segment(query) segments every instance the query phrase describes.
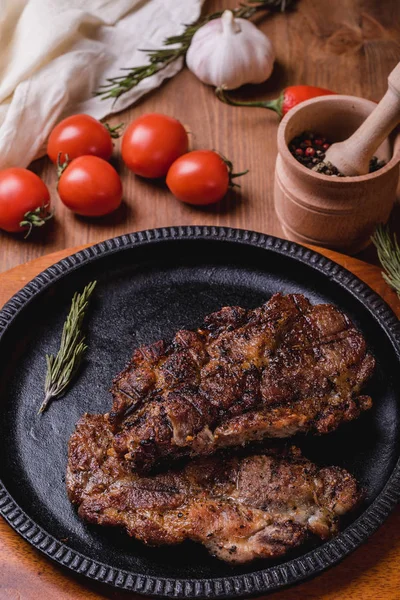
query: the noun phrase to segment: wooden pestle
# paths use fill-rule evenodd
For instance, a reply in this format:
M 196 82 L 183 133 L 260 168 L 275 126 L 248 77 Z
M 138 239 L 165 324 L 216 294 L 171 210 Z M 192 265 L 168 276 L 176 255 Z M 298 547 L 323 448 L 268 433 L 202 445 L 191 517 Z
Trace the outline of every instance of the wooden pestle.
M 374 110 L 355 132 L 347 140 L 332 144 L 326 153 L 325 162 L 330 162 L 342 173 L 347 176 L 363 175 L 369 172 L 369 163 L 375 152 L 384 140 L 400 121 L 400 61 L 388 77 L 388 90 Z

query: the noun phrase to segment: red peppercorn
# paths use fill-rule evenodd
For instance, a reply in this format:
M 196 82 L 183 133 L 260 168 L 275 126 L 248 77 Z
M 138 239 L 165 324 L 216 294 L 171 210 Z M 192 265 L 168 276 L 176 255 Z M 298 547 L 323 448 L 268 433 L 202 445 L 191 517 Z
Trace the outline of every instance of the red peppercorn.
M 328 149 L 330 146 L 330 144 L 328 143 L 324 143 L 322 147 L 323 147 L 324 150 L 328 150 Z
M 312 146 L 312 143 L 310 139 L 308 139 L 304 140 L 304 142 L 305 146 L 309 147 Z
M 318 146 L 322 146 L 323 142 L 323 140 L 319 138 L 318 138 L 314 140 L 314 144 Z
M 311 147 L 307 147 L 305 151 L 306 156 L 314 156 L 315 152 L 315 149 Z
M 296 154 L 300 156 L 304 155 L 303 154 L 303 150 L 301 148 L 297 148 L 295 151 Z

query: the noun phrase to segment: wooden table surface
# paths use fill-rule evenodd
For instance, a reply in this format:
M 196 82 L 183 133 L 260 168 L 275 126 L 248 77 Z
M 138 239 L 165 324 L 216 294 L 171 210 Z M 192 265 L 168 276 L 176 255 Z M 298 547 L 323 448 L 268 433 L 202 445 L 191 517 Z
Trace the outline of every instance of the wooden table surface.
M 98 220 L 78 218 L 64 208 L 56 197 L 54 168 L 45 157 L 33 164 L 33 168 L 49 184 L 56 213 L 54 221 L 27 240 L 0 232 L 0 272 L 40 257 L 38 261 L 0 277 L 0 305 L 32 276 L 55 259 L 44 255 L 70 247 L 95 242 L 126 232 L 152 227 L 185 224 L 210 224 L 249 228 L 276 235 L 283 235 L 273 208 L 272 195 L 278 117 L 266 110 L 233 108 L 219 103 L 210 88 L 203 86 L 187 69 L 132 108 L 110 119 L 111 123 L 128 122 L 144 112 L 157 111 L 178 117 L 192 131 L 194 148 L 216 148 L 231 159 L 239 171 L 248 168 L 251 172 L 243 179 L 241 192 L 229 195 L 219 206 L 199 209 L 179 203 L 167 191 L 163 185 L 138 179 L 125 169 L 120 159 L 118 140 L 115 149 L 115 164 L 121 175 L 124 187 L 124 204 L 114 215 Z M 258 87 L 248 86 L 238 96 L 246 98 L 276 97 L 284 86 L 296 83 L 306 83 L 330 88 L 342 93 L 358 95 L 379 101 L 386 88 L 388 73 L 400 59 L 400 2 L 396 0 L 336 0 L 332 2 L 317 0 L 300 0 L 294 13 L 274 16 L 262 22 L 261 27 L 272 39 L 278 59 L 270 81 Z M 400 600 L 400 543 L 400 511 L 397 511 L 365 547 L 361 548 L 342 564 L 315 580 L 300 587 L 271 596 L 280 600 L 309 599 L 340 600 Z M 38 598 L 76 599 L 121 598 L 121 593 L 75 579 L 36 553 L 5 524 L 0 522 L 0 599 L 31 600 Z M 379 291 L 396 309 L 400 308 L 395 297 L 382 282 L 377 269 L 347 258 L 340 258 Z M 206 11 L 237 6 L 238 0 L 209 0 L 205 5 Z M 363 253 L 362 258 L 372 261 L 376 260 L 371 249 Z M 394 210 L 393 226 L 398 229 L 400 221 L 396 216 L 400 211 Z
M 232 194 L 219 205 L 201 209 L 182 204 L 173 198 L 162 185 L 137 178 L 122 165 L 119 153 L 120 141 L 116 143 L 115 162 L 123 178 L 125 203 L 115 214 L 98 220 L 76 217 L 61 204 L 57 197 L 55 186 L 56 176 L 53 165 L 45 158 L 35 162 L 34 168 L 50 187 L 56 214 L 54 221 L 32 235 L 28 240 L 0 232 L 0 272 L 37 257 L 64 248 L 97 241 L 123 233 L 151 227 L 192 224 L 213 224 L 250 228 L 275 235 L 283 235 L 274 210 L 272 197 L 278 118 L 276 114 L 267 110 L 230 107 L 219 102 L 211 89 L 201 83 L 185 68 L 180 74 L 132 108 L 112 118 L 111 123 L 128 122 L 144 112 L 157 111 L 177 117 L 192 131 L 194 148 L 215 148 L 231 159 L 238 170 L 249 169 L 249 174 L 243 178 L 240 193 Z M 400 59 L 400 0 L 336 0 L 331 2 L 318 0 L 299 0 L 297 10 L 289 14 L 276 15 L 263 21 L 261 27 L 272 38 L 277 58 L 273 76 L 262 86 L 248 86 L 241 96 L 275 98 L 286 85 L 306 83 L 333 89 L 341 93 L 359 95 L 378 101 L 386 90 L 388 74 Z M 236 6 L 239 0 L 212 0 L 205 3 L 205 12 Z

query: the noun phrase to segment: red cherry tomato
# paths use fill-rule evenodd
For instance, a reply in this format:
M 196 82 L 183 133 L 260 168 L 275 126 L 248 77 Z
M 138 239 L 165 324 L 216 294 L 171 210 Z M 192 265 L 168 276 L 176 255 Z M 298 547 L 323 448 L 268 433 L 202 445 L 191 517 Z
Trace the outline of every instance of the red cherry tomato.
M 206 205 L 214 203 L 222 199 L 227 192 L 229 185 L 229 174 L 227 166 L 219 154 L 213 151 L 198 150 L 188 153 L 176 160 L 168 171 L 166 182 L 169 189 L 178 199 L 186 203 L 197 205 Z
M 10 232 L 16 232 L 32 228 L 34 226 L 41 226 L 51 217 L 50 204 L 50 194 L 44 182 L 34 173 L 24 168 L 8 168 L 0 172 L 0 229 Z
M 85 216 L 102 216 L 110 213 L 119 207 L 122 197 L 122 186 L 120 178 L 116 171 L 109 163 L 102 159 L 94 156 L 83 156 L 75 159 L 65 168 L 58 182 L 58 193 L 63 203 L 75 213 Z
M 182 124 L 175 119 L 162 114 L 150 113 L 139 117 L 128 126 L 122 140 L 121 150 L 123 159 L 128 168 L 138 175 L 148 178 L 157 178 L 165 176 L 174 161 L 188 150 L 188 136 Z
M 69 117 L 63 120 L 55 126 L 50 135 L 48 141 L 47 150 L 48 156 L 55 165 L 61 152 L 60 162 L 64 164 L 67 154 L 69 161 L 84 155 L 95 155 L 108 161 L 112 153 L 113 147 L 112 139 L 110 133 L 104 125 L 92 117 L 86 114 L 78 114 Z

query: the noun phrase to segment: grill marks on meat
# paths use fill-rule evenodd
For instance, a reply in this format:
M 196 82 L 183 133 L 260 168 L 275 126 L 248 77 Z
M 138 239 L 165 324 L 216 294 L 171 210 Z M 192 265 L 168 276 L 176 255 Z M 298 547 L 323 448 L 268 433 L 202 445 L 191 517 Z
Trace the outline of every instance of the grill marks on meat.
M 268 437 L 288 437 L 299 432 L 325 433 L 334 429 L 342 422 L 354 419 L 371 406 L 371 398 L 358 394 L 374 369 L 374 359 L 366 350 L 365 340 L 345 315 L 332 305 L 312 305 L 304 296 L 275 294 L 265 305 L 250 311 L 239 307 L 226 307 L 206 317 L 202 328 L 196 331 L 179 331 L 170 344 L 159 342 L 136 350 L 129 365 L 115 380 L 112 388 L 113 408 L 109 416 L 115 435 L 113 448 L 130 462 L 133 468 L 146 473 L 163 460 L 211 453 L 218 449 Z
M 271 449 L 234 456 L 215 451 L 270 437 L 285 438 L 299 432 L 326 433 L 371 407 L 371 398 L 359 393 L 374 369 L 374 358 L 367 352 L 364 339 L 347 317 L 332 305 L 313 305 L 303 296 L 278 294 L 260 308 L 248 310 L 238 307 L 226 307 L 206 317 L 202 328 L 195 331 L 179 331 L 171 343 L 159 342 L 136 350 L 129 365 L 113 382 L 113 409 L 108 415 L 85 415 L 78 423 L 69 443 L 67 487 L 70 500 L 78 506 L 79 515 L 92 524 L 121 526 L 132 536 L 150 545 L 176 544 L 188 539 L 201 543 L 214 555 L 228 562 L 241 563 L 257 558 L 275 558 L 300 544 L 312 534 L 324 540 L 337 532 L 340 516 L 355 508 L 361 497 L 355 478 L 339 467 L 320 468 L 303 458 L 298 449 L 285 450 Z M 186 466 L 151 475 L 145 474 L 160 463 L 188 456 L 196 457 Z
M 93 524 L 121 526 L 132 536 L 150 545 L 176 544 L 188 539 L 201 543 L 214 555 L 228 562 L 241 563 L 257 558 L 277 557 L 303 542 L 312 533 L 324 540 L 337 532 L 339 517 L 354 508 L 359 501 L 360 495 L 355 479 L 344 470 L 336 467 L 319 468 L 301 456 L 299 450 L 293 449 L 285 455 L 273 449 L 255 456 L 235 457 L 220 456 L 197 458 L 183 468 L 150 476 L 140 475 L 132 471 L 127 461 L 117 455 L 113 447 L 113 432 L 105 415 L 85 415 L 78 423 L 69 443 L 69 456 L 67 476 L 67 487 L 70 500 L 79 506 L 79 516 Z

